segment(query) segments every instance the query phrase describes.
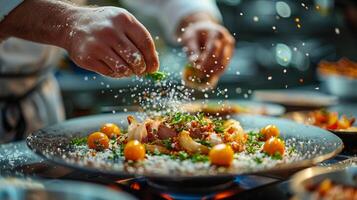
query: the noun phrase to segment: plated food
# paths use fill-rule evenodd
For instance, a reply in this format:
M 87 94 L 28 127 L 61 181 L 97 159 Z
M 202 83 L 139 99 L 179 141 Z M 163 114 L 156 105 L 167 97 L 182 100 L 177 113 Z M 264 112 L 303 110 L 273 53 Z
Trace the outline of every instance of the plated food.
M 325 110 L 314 110 L 316 111 L 300 112 L 293 112 L 286 115 L 286 117 L 295 121 L 306 124 L 311 125 L 317 126 L 321 128 L 336 132 L 341 132 L 339 131 L 348 132 L 357 132 L 357 127 L 354 127 L 353 125 L 355 121 L 355 117 L 348 117 L 344 115 L 339 116 L 339 113 Z
M 39 154 L 50 160 L 60 164 L 81 169 L 119 176 L 133 176 L 137 175 L 168 180 L 199 179 L 215 179 L 219 177 L 226 178 L 242 174 L 263 173 L 284 171 L 286 173 L 308 166 L 329 158 L 342 150 L 342 141 L 337 137 L 321 129 L 297 124 L 288 120 L 250 115 L 235 116 L 231 119 L 224 120 L 197 114 L 180 113 L 176 112 L 154 117 L 138 115 L 118 114 L 110 114 L 93 116 L 70 120 L 51 127 L 44 128 L 29 136 L 27 140 L 29 147 Z
M 356 99 L 357 97 L 356 89 L 357 85 L 357 63 L 346 58 L 342 58 L 336 62 L 332 62 L 322 61 L 319 63 L 317 71 L 320 78 L 326 86 L 328 92 L 332 94 L 341 98 L 345 98 Z
M 299 172 L 293 176 L 291 183 L 291 188 L 296 196 L 296 199 L 309 199 L 313 200 L 332 199 L 337 199 L 352 200 L 357 199 L 357 182 L 356 178 L 357 174 L 357 167 L 336 168 L 318 167 L 313 167 Z
M 318 73 L 321 75 L 325 76 L 334 75 L 338 75 L 343 76 L 354 79 L 357 79 L 357 63 L 352 61 L 347 58 L 341 58 L 339 61 L 335 62 L 321 61 L 318 65 Z
M 353 200 L 357 199 L 357 185 L 353 186 L 340 184 L 335 182 L 328 178 L 327 178 L 317 184 L 308 186 L 307 185 L 307 189 L 312 193 L 312 196 L 314 196 L 316 200 L 323 199 L 338 199 L 349 200 Z
M 199 163 L 210 165 L 229 167 L 240 159 L 244 159 L 250 162 L 254 162 L 258 165 L 273 162 L 278 163 L 289 158 L 296 156 L 295 149 L 286 145 L 284 140 L 279 137 L 280 133 L 279 129 L 274 125 L 268 125 L 257 131 L 244 131 L 238 120 L 231 119 L 225 120 L 209 117 L 202 114 L 192 114 L 177 112 L 173 113 L 169 113 L 163 116 L 150 117 L 141 122 L 137 121 L 134 116 L 128 115 L 127 120 L 129 125 L 127 129 L 120 130 L 118 126 L 112 123 L 106 123 L 102 125 L 98 131 L 92 133 L 87 137 L 72 139 L 73 150 L 74 154 L 78 153 L 83 156 L 90 159 L 97 157 L 112 159 L 124 159 L 128 162 L 136 162 L 137 165 L 142 165 L 145 170 L 145 165 L 149 165 L 156 160 L 178 161 L 193 165 Z

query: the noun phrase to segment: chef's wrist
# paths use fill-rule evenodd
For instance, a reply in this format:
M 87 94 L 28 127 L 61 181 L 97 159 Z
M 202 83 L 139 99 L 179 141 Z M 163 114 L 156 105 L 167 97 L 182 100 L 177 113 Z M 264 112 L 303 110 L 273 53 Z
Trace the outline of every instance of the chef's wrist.
M 182 19 L 176 31 L 176 36 L 179 37 L 182 35 L 183 31 L 184 30 L 191 25 L 195 24 L 196 23 L 204 22 L 219 23 L 219 20 L 218 20 L 213 16 L 209 13 L 205 12 L 197 12 L 199 13 L 194 13 L 187 16 Z

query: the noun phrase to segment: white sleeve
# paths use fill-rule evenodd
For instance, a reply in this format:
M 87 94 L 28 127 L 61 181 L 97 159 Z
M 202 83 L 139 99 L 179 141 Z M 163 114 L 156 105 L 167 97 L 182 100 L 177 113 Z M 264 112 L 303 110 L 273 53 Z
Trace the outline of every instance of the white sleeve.
M 146 15 L 154 16 L 159 22 L 163 28 L 166 36 L 171 42 L 175 42 L 175 33 L 179 24 L 184 17 L 190 14 L 203 11 L 209 13 L 218 20 L 221 20 L 222 18 L 218 8 L 214 0 L 122 0 L 125 4 L 136 12 Z
M 0 0 L 0 21 L 2 21 L 5 17 L 7 15 L 20 4 L 24 1 L 22 0 Z

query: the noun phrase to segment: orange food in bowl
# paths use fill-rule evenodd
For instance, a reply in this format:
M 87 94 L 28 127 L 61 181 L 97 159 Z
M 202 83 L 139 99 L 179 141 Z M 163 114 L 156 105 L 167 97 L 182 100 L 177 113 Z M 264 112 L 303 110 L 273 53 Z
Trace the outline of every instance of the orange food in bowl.
M 115 138 L 119 136 L 120 135 L 120 131 L 119 127 L 115 124 L 111 123 L 106 123 L 101 127 L 100 132 L 101 132 L 105 134 L 110 138 Z
M 89 148 L 99 150 L 101 150 L 109 148 L 109 139 L 107 135 L 103 133 L 99 132 L 95 132 L 91 134 L 88 137 L 87 143 Z
M 231 147 L 225 144 L 218 144 L 211 149 L 209 153 L 209 158 L 212 164 L 220 166 L 230 166 L 233 160 L 234 152 Z
M 130 160 L 134 161 L 143 160 L 145 157 L 146 153 L 145 146 L 142 144 L 137 140 L 132 140 L 127 143 L 124 149 L 124 155 L 126 160 Z

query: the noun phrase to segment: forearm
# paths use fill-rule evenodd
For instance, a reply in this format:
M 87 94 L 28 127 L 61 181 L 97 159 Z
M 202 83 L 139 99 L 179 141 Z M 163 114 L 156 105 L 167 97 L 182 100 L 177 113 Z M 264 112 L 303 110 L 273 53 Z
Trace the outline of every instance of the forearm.
M 66 38 L 69 33 L 68 32 L 71 20 L 71 16 L 77 8 L 70 4 L 61 1 L 51 0 L 26 0 L 10 13 L 4 20 L 0 22 L 0 38 L 6 38 L 11 36 L 42 43 L 54 45 L 65 48 L 66 44 Z

